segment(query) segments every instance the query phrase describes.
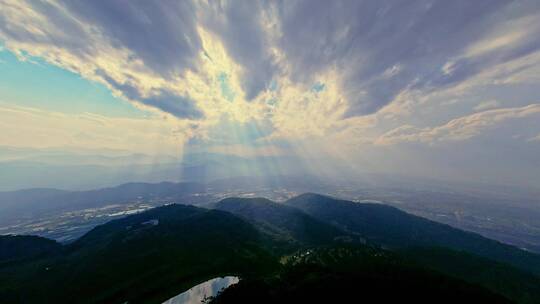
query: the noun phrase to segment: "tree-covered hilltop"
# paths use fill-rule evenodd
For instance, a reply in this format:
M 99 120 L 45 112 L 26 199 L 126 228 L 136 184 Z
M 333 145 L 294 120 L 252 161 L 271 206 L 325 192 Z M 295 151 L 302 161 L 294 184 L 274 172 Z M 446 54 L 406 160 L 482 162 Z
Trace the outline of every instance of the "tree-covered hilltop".
M 65 246 L 62 252 L 54 256 L 0 268 L 0 298 L 9 303 L 119 303 L 126 301 L 133 303 L 156 303 L 163 301 L 196 284 L 219 275 L 228 274 L 248 275 L 268 272 L 279 266 L 274 258 L 259 247 L 259 233 L 252 225 L 230 213 L 181 205 L 170 205 L 110 222 L 95 228 L 73 244 Z
M 407 248 L 398 252 L 403 258 L 421 267 L 435 270 L 441 273 L 458 278 L 471 283 L 481 285 L 508 298 L 520 303 L 540 303 L 540 277 L 534 275 L 506 264 L 461 251 L 457 251 L 441 247 L 417 247 L 415 248 Z
M 35 236 L 9 235 L 0 235 L 0 259 L 0 265 L 10 263 L 18 262 L 27 259 L 33 259 L 53 255 L 60 252 L 63 247 L 55 241 Z
M 337 241 L 341 241 L 349 239 L 351 235 L 328 223 L 318 220 L 296 208 L 279 204 L 263 198 L 227 198 L 213 205 L 214 208 L 232 213 L 245 219 L 251 223 L 265 235 L 270 238 L 271 250 L 279 254 L 284 254 L 290 251 L 294 251 L 303 246 L 309 246 L 326 245 Z
M 349 233 L 361 235 L 369 242 L 390 249 L 397 249 L 411 247 L 443 247 L 466 252 L 509 264 L 526 271 L 540 276 L 540 255 L 528 252 L 484 237 L 478 234 L 465 231 L 409 214 L 393 207 L 381 204 L 359 203 L 336 199 L 321 195 L 307 193 L 288 200 L 285 204 L 299 209 L 319 220 L 331 223 Z
M 532 257 L 532 263 L 538 256 L 479 236 L 408 214 L 394 208 L 379 204 L 367 204 L 342 201 L 314 194 L 304 194 L 281 204 L 258 198 L 233 198 L 224 200 L 216 204 L 217 208 L 228 211 L 248 219 L 258 227 L 274 227 L 273 231 L 282 232 L 275 237 L 281 240 L 282 236 L 301 235 L 301 232 L 322 230 L 321 223 L 327 232 L 329 225 L 339 230 L 331 240 L 322 233 L 318 245 L 323 244 L 326 240 L 326 247 L 349 245 L 359 246 L 367 239 L 370 246 L 362 246 L 365 250 L 369 249 L 374 255 L 387 256 L 391 253 L 400 257 L 402 262 L 408 265 L 428 270 L 433 270 L 461 280 L 480 285 L 492 291 L 503 295 L 519 303 L 540 303 L 540 278 L 530 272 L 465 251 L 473 241 L 480 240 L 481 244 L 485 244 L 487 255 L 492 249 L 496 252 L 502 248 L 513 254 L 522 254 L 526 257 Z M 307 242 L 297 242 L 299 248 L 310 248 Z M 461 250 L 457 250 L 451 246 L 444 247 L 440 244 L 453 245 L 457 244 Z M 287 261 L 291 256 L 286 254 L 280 261 Z M 311 218 L 300 222 L 298 218 Z M 463 240 L 463 245 L 454 240 Z M 447 238 L 437 239 L 438 235 Z M 313 214 L 308 215 L 303 209 Z M 341 260 L 337 265 L 345 263 Z M 326 212 L 331 216 L 325 216 Z
M 406 302 L 421 303 L 511 303 L 511 301 L 486 289 L 434 272 L 411 266 L 395 256 L 366 247 L 348 247 L 321 248 L 302 251 L 290 257 L 280 273 L 276 276 L 264 278 L 243 280 L 225 290 L 212 300 L 210 304 L 245 303 L 361 303 L 365 302 L 388 303 L 402 303 Z

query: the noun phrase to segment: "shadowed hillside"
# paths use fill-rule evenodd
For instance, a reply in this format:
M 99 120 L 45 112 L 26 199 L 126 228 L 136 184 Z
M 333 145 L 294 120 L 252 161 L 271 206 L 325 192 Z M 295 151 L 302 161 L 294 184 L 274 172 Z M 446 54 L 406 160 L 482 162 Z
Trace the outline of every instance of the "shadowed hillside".
M 273 241 L 282 242 L 281 247 L 285 246 L 291 248 L 295 248 L 300 245 L 303 246 L 314 246 L 328 244 L 341 239 L 345 239 L 349 238 L 348 234 L 337 228 L 329 224 L 318 220 L 295 208 L 276 203 L 264 198 L 227 198 L 215 204 L 214 208 L 232 213 L 242 217 L 251 222 L 262 231 L 273 238 Z
M 110 222 L 95 228 L 73 244 L 63 248 L 63 252 L 52 257 L 0 268 L 0 296 L 9 303 L 74 303 L 105 303 L 118 302 L 143 303 L 163 301 L 194 284 L 222 274 L 247 274 L 274 268 L 276 264 L 271 257 L 258 247 L 259 233 L 247 222 L 226 212 L 179 205 L 170 205 Z
M 331 223 L 347 232 L 358 234 L 364 237 L 370 242 L 388 248 L 419 247 L 426 247 L 437 246 L 460 250 L 510 264 L 516 267 L 540 275 L 540 256 L 481 236 L 477 234 L 464 231 L 403 212 L 396 208 L 380 204 L 357 203 L 335 199 L 325 196 L 314 194 L 304 194 L 286 201 L 286 205 L 295 207 L 320 220 Z
M 124 303 L 159 303 L 201 282 L 218 276 L 236 275 L 241 277 L 241 282 L 215 299 L 215 303 L 301 303 L 318 301 L 355 301 L 359 298 L 382 301 L 440 302 L 508 303 L 509 299 L 518 303 L 538 303 L 540 298 L 538 277 L 508 265 L 474 255 L 439 247 L 442 243 L 434 236 L 443 236 L 455 241 L 468 241 L 471 236 L 487 244 L 500 244 L 478 236 L 412 216 L 390 207 L 341 201 L 310 194 L 299 196 L 283 205 L 261 198 L 250 199 L 230 198 L 214 204 L 214 210 L 182 205 L 167 205 L 112 221 L 96 227 L 73 243 L 64 245 L 38 237 L 1 237 L 0 243 L 5 263 L 0 263 L 0 297 L 8 303 Z M 321 207 L 334 217 L 323 217 L 318 211 Z M 407 242 L 424 245 L 424 248 L 406 247 Z M 429 231 L 423 234 L 411 234 L 410 241 L 405 237 L 412 231 Z M 379 248 L 378 243 L 397 250 L 391 251 Z

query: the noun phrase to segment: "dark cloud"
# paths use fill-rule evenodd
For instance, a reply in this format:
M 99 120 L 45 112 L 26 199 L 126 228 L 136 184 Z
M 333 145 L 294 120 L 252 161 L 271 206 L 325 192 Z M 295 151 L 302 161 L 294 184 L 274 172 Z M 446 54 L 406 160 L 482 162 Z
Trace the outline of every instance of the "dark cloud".
M 157 90 L 151 97 L 139 98 L 147 105 L 153 106 L 173 115 L 179 118 L 198 119 L 204 118 L 204 114 L 196 105 L 195 101 L 188 97 L 180 96 L 168 91 L 164 90 Z
M 144 61 L 144 64 L 163 76 L 169 75 L 173 72 L 178 72 L 187 68 L 196 69 L 198 53 L 201 49 L 201 42 L 196 29 L 197 24 L 195 7 L 191 1 L 131 1 L 121 0 L 117 1 L 99 0 L 91 1 L 69 0 L 63 0 L 67 8 L 79 18 L 93 25 L 117 46 L 128 48 Z
M 68 49 L 77 55 L 85 56 L 91 52 L 92 47 L 88 42 L 89 38 L 84 30 L 78 22 L 60 10 L 53 4 L 43 1 L 37 1 L 32 3 L 32 9 L 44 16 L 49 24 L 39 28 L 42 34 L 36 34 L 35 29 L 18 24 L 16 25 L 10 24 L 9 16 L 0 13 L 0 35 L 7 37 L 11 40 L 20 41 L 31 44 L 44 45 L 53 45 L 62 48 Z M 62 28 L 62 33 L 56 30 Z M 20 5 L 25 5 L 21 1 Z M 9 6 L 9 4 L 4 5 Z
M 342 86 L 351 104 L 347 116 L 352 116 L 373 113 L 393 100 L 396 95 L 408 86 L 428 90 L 457 83 L 474 75 L 495 61 L 487 58 L 457 61 L 451 74 L 445 74 L 442 69 L 445 64 L 462 53 L 464 48 L 478 40 L 500 23 L 511 17 L 516 17 L 532 11 L 524 12 L 522 7 L 508 9 L 509 1 L 504 0 L 410 1 L 307 1 L 285 1 L 280 8 L 280 21 L 283 35 L 280 44 L 293 68 L 294 78 L 300 81 L 312 81 L 311 76 L 335 65 L 343 80 Z M 516 50 L 506 56 L 497 58 L 497 62 L 512 59 L 538 49 L 538 38 L 529 37 L 535 41 L 528 44 L 528 48 Z M 388 70 L 399 65 L 400 71 L 391 77 L 380 77 Z M 527 6 L 537 10 L 539 5 L 529 2 Z
M 162 89 L 158 90 L 154 90 L 150 96 L 143 96 L 136 87 L 126 83 L 120 83 L 110 77 L 102 72 L 97 72 L 101 77 L 114 88 L 122 92 L 126 98 L 139 101 L 146 105 L 156 108 L 180 118 L 195 119 L 200 119 L 204 117 L 204 113 L 197 107 L 195 101 L 194 101 L 188 97 L 178 95 L 172 92 Z
M 262 13 L 270 7 L 258 1 L 230 1 L 225 3 L 217 2 L 211 2 L 210 6 L 203 9 L 203 22 L 205 26 L 220 37 L 226 48 L 229 55 L 244 68 L 245 73 L 242 80 L 243 89 L 245 90 L 247 99 L 250 100 L 255 97 L 269 86 L 272 78 L 278 69 L 270 52 L 266 34 L 263 30 L 262 25 Z
M 268 6 L 259 1 L 223 2 L 210 2 L 207 6 L 201 4 L 203 9 L 197 12 L 194 4 L 190 1 L 168 2 L 138 1 L 109 1 L 103 0 L 93 1 L 63 0 L 69 10 L 83 20 L 99 28 L 116 46 L 127 48 L 143 59 L 144 63 L 162 76 L 166 76 L 171 72 L 177 72 L 187 68 L 197 70 L 198 52 L 203 49 L 196 28 L 198 24 L 202 24 L 222 41 L 228 53 L 243 69 L 242 85 L 248 101 L 257 96 L 260 92 L 268 87 L 277 69 L 269 50 L 265 34 L 261 26 L 262 13 Z M 197 20 L 197 16 L 201 16 L 201 20 Z
M 194 6 L 190 1 L 168 2 L 133 1 L 88 1 L 66 0 L 59 5 L 41 1 L 33 1 L 28 4 L 37 15 L 42 15 L 44 19 L 38 33 L 33 26 L 26 27 L 20 24 L 9 24 L 10 17 L 0 13 L 0 34 L 8 39 L 38 46 L 50 46 L 76 56 L 83 61 L 91 62 L 99 54 L 101 45 L 97 44 L 95 40 L 96 33 L 106 38 L 115 48 L 131 50 L 137 59 L 141 59 L 146 67 L 153 71 L 156 75 L 166 78 L 174 73 L 181 72 L 186 69 L 196 70 L 198 53 L 201 49 L 201 42 L 196 29 L 196 14 Z M 119 83 L 106 71 L 101 69 L 95 73 L 113 87 L 120 91 L 128 98 L 159 109 L 180 118 L 201 119 L 204 115 L 189 97 L 180 96 L 163 89 L 155 90 L 151 96 L 142 96 L 138 88 L 127 83 Z M 79 67 L 68 64 L 69 68 L 78 69 Z M 61 64 L 62 58 L 54 58 Z M 28 5 L 21 1 L 22 6 Z
M 392 101 L 399 93 L 408 88 L 430 91 L 458 84 L 494 65 L 525 56 L 540 49 L 540 26 L 517 41 L 492 53 L 469 57 L 463 56 L 466 48 L 483 39 L 495 29 L 503 29 L 505 24 L 528 15 L 538 14 L 540 5 L 537 0 L 510 1 L 506 0 L 414 0 L 406 1 L 384 0 L 353 1 L 345 0 L 249 1 L 217 1 L 194 3 L 190 1 L 155 1 L 61 0 L 61 7 L 45 2 L 33 1 L 28 4 L 45 17 L 50 26 L 42 29 L 43 35 L 22 26 L 9 26 L 9 17 L 0 13 L 0 34 L 8 39 L 43 46 L 50 45 L 77 55 L 85 61 L 91 61 L 94 54 L 98 54 L 100 45 L 92 40 L 98 34 L 103 36 L 115 47 L 128 50 L 157 76 L 167 79 L 188 69 L 196 71 L 202 46 L 197 27 L 202 26 L 217 36 L 223 43 L 228 53 L 242 68 L 241 84 L 249 101 L 269 87 L 275 77 L 283 72 L 270 51 L 273 46 L 282 51 L 293 82 L 303 82 L 309 86 L 318 81 L 317 74 L 335 67 L 340 78 L 341 90 L 347 98 L 349 107 L 346 117 L 374 113 Z M 155 98 L 143 98 L 135 88 L 110 81 L 118 77 L 101 77 L 131 98 L 181 117 L 201 117 L 192 101 L 165 91 L 156 91 Z M 263 22 L 276 17 L 274 30 L 280 33 L 275 36 L 269 35 Z

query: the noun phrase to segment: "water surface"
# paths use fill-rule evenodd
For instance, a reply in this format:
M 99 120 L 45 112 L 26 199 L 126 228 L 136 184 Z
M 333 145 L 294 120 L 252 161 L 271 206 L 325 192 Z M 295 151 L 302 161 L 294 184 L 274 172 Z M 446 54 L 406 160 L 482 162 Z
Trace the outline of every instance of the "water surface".
M 182 293 L 170 299 L 162 304 L 199 304 L 206 298 L 217 295 L 219 291 L 239 282 L 239 278 L 234 276 L 227 276 L 225 277 L 220 277 L 212 279 L 197 285 Z

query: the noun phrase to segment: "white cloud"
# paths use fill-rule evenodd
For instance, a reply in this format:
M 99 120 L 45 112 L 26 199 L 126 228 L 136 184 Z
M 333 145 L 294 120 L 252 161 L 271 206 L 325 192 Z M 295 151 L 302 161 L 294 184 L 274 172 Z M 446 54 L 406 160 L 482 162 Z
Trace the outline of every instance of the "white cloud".
M 22 60 L 34 56 L 108 86 L 115 94 L 129 100 L 139 107 L 163 114 L 179 125 L 195 125 L 197 135 L 204 138 L 205 132 L 225 115 L 236 121 L 270 121 L 274 128 L 273 137 L 288 138 L 328 137 L 344 130 L 364 130 L 366 122 L 373 123 L 373 115 L 382 120 L 397 120 L 400 115 L 414 113 L 413 105 L 424 103 L 430 95 L 481 83 L 479 79 L 492 81 L 519 81 L 516 76 L 528 71 L 522 80 L 536 77 L 539 64 L 538 37 L 534 35 L 538 16 L 522 17 L 522 12 L 511 18 L 493 17 L 499 9 L 503 14 L 517 5 L 503 1 L 496 1 L 488 7 L 476 5 L 474 1 L 443 1 L 427 6 L 423 0 L 411 1 L 406 10 L 398 10 L 375 1 L 366 3 L 350 1 L 299 1 L 292 3 L 183 2 L 151 4 L 145 2 L 89 1 L 42 1 L 0 0 L 0 40 Z M 505 50 L 502 56 L 483 61 L 462 62 L 469 57 L 480 57 Z M 322 92 L 312 93 L 311 88 L 318 81 L 326 86 Z M 484 74 L 497 67 L 496 75 Z M 235 94 L 223 94 L 227 90 Z M 461 14 L 466 9 L 470 14 Z
M 523 118 L 531 116 L 536 116 L 540 117 L 540 104 L 532 104 L 524 107 L 496 109 L 472 114 L 454 119 L 443 125 L 432 127 L 420 128 L 409 125 L 404 125 L 389 131 L 380 136 L 375 142 L 376 145 L 389 145 L 404 142 L 409 142 L 434 143 L 448 141 L 460 141 L 469 139 L 480 134 L 485 130 L 493 127 L 507 120 Z
M 126 19 L 133 18 L 133 26 L 140 27 L 141 31 L 148 31 L 148 41 L 140 42 L 143 33 L 124 28 L 128 26 L 115 20 L 94 20 L 90 14 L 77 14 L 75 9 L 57 2 L 34 2 L 1 0 L 0 20 L 6 25 L 0 27 L 0 38 L 7 49 L 18 55 L 22 61 L 32 56 L 43 58 L 48 62 L 79 74 L 89 80 L 103 83 L 112 90 L 114 94 L 133 102 L 136 106 L 183 120 L 196 120 L 198 124 L 205 125 L 215 123 L 224 112 L 243 122 L 258 115 L 258 104 L 245 102 L 240 82 L 242 68 L 231 59 L 219 39 L 196 24 L 193 25 L 194 37 L 186 36 L 185 27 L 167 23 L 161 28 L 150 27 L 154 23 L 161 24 L 166 17 L 154 15 L 151 23 L 130 14 L 138 11 L 135 6 L 121 10 Z M 222 74 L 227 74 L 230 88 L 238 93 L 234 105 L 220 93 L 222 84 L 218 78 Z M 153 11 L 165 10 L 174 19 L 176 13 L 189 13 L 173 7 L 157 5 Z M 164 36 L 160 31 L 175 31 Z M 200 47 L 191 47 L 195 40 Z M 98 11 L 94 17 L 102 18 Z M 166 55 L 172 58 L 162 58 Z
M 474 110 L 479 111 L 481 111 L 496 108 L 500 106 L 500 103 L 496 100 L 489 100 L 479 103 L 476 107 L 475 105 Z
M 540 132 L 538 135 L 528 139 L 528 141 L 533 142 L 540 142 Z
M 466 56 L 469 57 L 479 56 L 484 54 L 498 50 L 502 48 L 506 48 L 511 47 L 517 43 L 528 34 L 522 29 L 518 29 L 518 30 L 493 37 L 489 37 L 484 40 L 480 41 L 469 47 L 469 48 L 466 52 Z
M 395 65 L 385 70 L 382 75 L 382 78 L 388 79 L 393 77 L 400 73 L 402 69 L 402 67 L 398 64 Z
M 177 155 L 182 152 L 184 143 L 193 135 L 190 126 L 185 123 L 161 119 L 148 119 L 114 118 L 89 113 L 75 114 L 68 114 L 41 110 L 33 108 L 12 106 L 0 103 L 0 142 L 6 146 L 37 148 L 62 147 L 72 147 L 94 149 L 117 149 L 152 154 L 166 154 Z

